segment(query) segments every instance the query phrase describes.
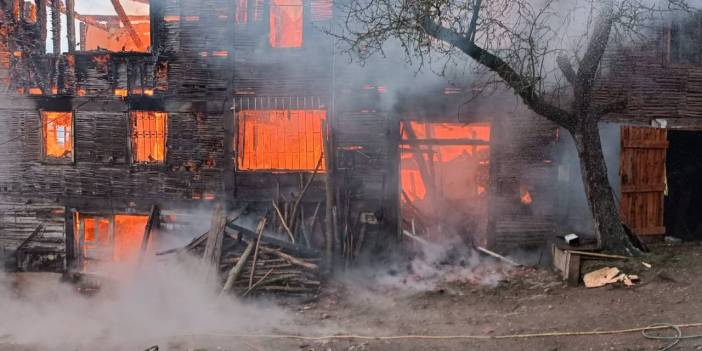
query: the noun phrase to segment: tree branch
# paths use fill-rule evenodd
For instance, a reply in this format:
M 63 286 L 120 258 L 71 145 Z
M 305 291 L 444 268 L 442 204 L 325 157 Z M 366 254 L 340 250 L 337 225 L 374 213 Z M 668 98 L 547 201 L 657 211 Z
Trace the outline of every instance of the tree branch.
M 515 71 L 509 64 L 497 56 L 478 46 L 468 38 L 450 29 L 440 25 L 427 16 L 420 22 L 423 30 L 430 36 L 454 46 L 479 63 L 499 75 L 506 84 L 512 88 L 533 111 L 542 116 L 567 129 L 571 129 L 575 127 L 577 123 L 575 116 L 571 113 L 548 103 L 537 93 L 533 82 Z
M 480 9 L 480 8 L 482 4 L 482 0 L 475 0 L 474 7 L 472 15 L 472 17 L 468 30 L 468 37 L 471 42 L 475 42 L 475 35 L 477 31 L 477 22 L 479 17 Z
M 587 49 L 579 66 L 577 74 L 576 97 L 576 103 L 581 104 L 587 104 L 589 103 L 594 84 L 595 76 L 605 51 L 607 47 L 614 20 L 613 10 L 610 6 L 603 10 L 603 13 L 596 23 L 593 35 L 588 45 Z
M 573 86 L 575 86 L 577 82 L 577 76 L 575 71 L 571 63 L 567 57 L 563 55 L 559 55 L 556 60 L 559 68 L 564 75 L 567 81 Z

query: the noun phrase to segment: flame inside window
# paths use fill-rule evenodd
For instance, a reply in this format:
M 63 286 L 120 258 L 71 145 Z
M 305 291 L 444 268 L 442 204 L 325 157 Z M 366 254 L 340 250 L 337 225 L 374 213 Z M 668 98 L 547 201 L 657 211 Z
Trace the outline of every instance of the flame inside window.
M 238 139 L 237 170 L 281 170 L 312 171 L 316 168 L 323 151 L 322 128 L 322 122 L 326 117 L 326 110 L 245 110 L 238 113 Z M 324 162 L 322 162 L 319 169 L 324 171 Z
M 163 112 L 145 111 L 133 111 L 130 113 L 131 127 L 132 155 L 133 161 L 139 163 L 157 163 L 165 161 L 165 149 L 167 133 L 167 113 Z
M 71 159 L 73 151 L 72 130 L 72 112 L 42 112 L 43 131 L 44 141 L 44 153 L 45 157 Z
M 133 260 L 140 251 L 146 225 L 148 220 L 148 216 L 138 215 L 115 215 L 114 219 L 115 227 L 114 249 L 113 260 L 121 262 Z
M 271 47 L 278 48 L 293 48 L 302 46 L 303 38 L 303 7 L 302 0 L 273 0 L 270 6 L 270 25 L 269 40 Z
M 135 262 L 141 252 L 144 231 L 149 217 L 145 215 L 84 215 L 76 212 L 75 219 L 75 230 L 79 237 L 78 243 L 80 251 L 82 271 L 87 272 L 99 271 L 102 265 L 114 262 Z
M 402 141 L 407 144 L 401 147 L 401 180 L 402 190 L 410 201 L 425 200 L 427 192 L 427 181 L 431 181 L 430 188 L 450 198 L 468 199 L 485 194 L 487 187 L 487 172 L 489 161 L 489 145 L 481 145 L 480 141 L 487 143 L 490 138 L 490 125 L 486 123 L 463 124 L 455 123 L 431 123 L 409 122 L 416 141 L 412 141 L 407 127 L 403 128 Z M 469 145 L 468 141 L 475 141 L 475 145 Z

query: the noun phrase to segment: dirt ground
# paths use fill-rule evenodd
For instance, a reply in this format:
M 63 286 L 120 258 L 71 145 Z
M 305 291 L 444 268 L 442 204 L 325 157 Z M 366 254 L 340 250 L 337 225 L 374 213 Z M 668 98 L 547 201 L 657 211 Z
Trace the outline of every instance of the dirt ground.
M 272 332 L 286 334 L 291 330 L 309 335 L 352 334 L 375 336 L 406 335 L 483 335 L 492 336 L 560 331 L 599 331 L 624 329 L 664 322 L 679 324 L 702 322 L 702 279 L 698 276 L 702 269 L 702 244 L 687 244 L 680 245 L 658 245 L 645 257 L 624 262 L 587 262 L 584 266 L 585 272 L 612 263 L 627 273 L 639 274 L 641 281 L 635 287 L 613 286 L 591 289 L 564 286 L 558 275 L 547 270 L 520 268 L 509 272 L 495 285 L 489 286 L 454 282 L 440 285 L 426 291 L 409 291 L 396 287 L 365 285 L 346 279 L 328 284 L 318 300 L 303 304 L 286 303 L 283 307 L 293 315 L 292 321 Z M 194 350 L 313 350 L 317 351 L 478 350 L 658 350 L 665 342 L 644 339 L 639 332 L 598 336 L 570 336 L 491 340 L 400 339 L 396 340 L 340 340 L 332 341 L 254 338 L 244 338 L 230 334 L 193 336 L 164 345 L 160 349 Z M 682 341 L 674 350 L 702 350 L 702 338 Z M 35 350 L 24 346 L 5 343 L 0 338 L 0 351 Z M 702 328 L 683 329 L 685 335 L 702 334 Z M 653 265 L 651 269 L 640 264 L 642 260 Z
M 543 270 L 521 269 L 509 275 L 506 280 L 494 287 L 482 287 L 469 284 L 449 284 L 427 292 L 408 295 L 389 291 L 362 291 L 351 286 L 338 284 L 329 288 L 318 302 L 298 309 L 301 322 L 311 327 L 323 321 L 341 326 L 348 332 L 372 335 L 500 335 L 534 333 L 557 331 L 599 331 L 640 327 L 663 322 L 680 324 L 702 322 L 702 244 L 686 244 L 674 246 L 659 245 L 643 258 L 626 262 L 611 262 L 593 261 L 584 263 L 583 270 L 589 271 L 612 263 L 626 272 L 640 274 L 641 282 L 634 287 L 612 286 L 591 289 L 565 286 L 557 274 Z M 538 338 L 509 340 L 414 340 L 331 342 L 268 342 L 260 349 L 273 350 L 298 348 L 304 350 L 561 350 L 657 350 L 666 343 L 643 338 L 639 332 L 616 335 Z M 702 338 L 682 341 L 675 350 L 702 350 Z M 702 328 L 684 330 L 685 335 L 702 334 Z M 653 265 L 649 270 L 641 264 L 642 260 Z

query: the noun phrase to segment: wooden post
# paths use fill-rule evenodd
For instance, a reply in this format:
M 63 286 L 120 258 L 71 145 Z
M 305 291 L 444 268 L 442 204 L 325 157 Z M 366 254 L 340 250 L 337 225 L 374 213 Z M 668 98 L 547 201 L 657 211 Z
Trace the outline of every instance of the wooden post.
M 228 292 L 232 289 L 234 283 L 238 278 L 243 270 L 248 259 L 255 247 L 255 241 L 250 241 L 247 246 L 243 253 L 240 257 L 238 262 L 231 269 L 228 274 L 227 279 L 220 293 L 222 295 Z
M 38 48 L 41 53 L 46 53 L 47 28 L 47 8 L 48 0 L 36 0 L 35 2 L 37 10 L 37 24 L 38 28 L 39 36 Z
M 209 232 L 208 233 L 206 245 L 203 257 L 203 261 L 216 267 L 219 267 L 221 256 L 222 244 L 224 233 L 224 229 L 227 223 L 225 208 L 222 203 L 218 203 L 214 208 Z
M 335 238 L 335 231 L 333 217 L 334 212 L 333 210 L 335 202 L 335 192 L 333 172 L 334 165 L 333 160 L 331 140 L 329 133 L 327 121 L 323 121 L 322 128 L 322 134 L 324 150 L 324 156 L 326 172 L 326 194 L 325 225 L 325 258 L 327 270 L 332 271 Z
M 152 205 L 150 211 L 146 226 L 145 227 L 144 234 L 142 240 L 141 247 L 140 262 L 144 258 L 152 232 L 154 226 L 158 227 L 159 223 L 159 219 L 160 211 L 156 205 Z
M 75 261 L 76 257 L 75 253 L 76 249 L 74 227 L 75 229 L 74 216 L 74 212 L 68 207 L 64 207 L 64 214 L 65 218 L 64 221 L 65 241 L 66 263 L 66 268 L 68 272 L 75 267 Z
M 60 10 L 61 0 L 51 0 L 51 13 L 52 33 L 53 53 L 57 55 L 61 53 L 61 14 Z
M 68 52 L 75 52 L 76 46 L 75 20 L 75 0 L 66 0 L 66 10 L 67 28 L 67 32 Z

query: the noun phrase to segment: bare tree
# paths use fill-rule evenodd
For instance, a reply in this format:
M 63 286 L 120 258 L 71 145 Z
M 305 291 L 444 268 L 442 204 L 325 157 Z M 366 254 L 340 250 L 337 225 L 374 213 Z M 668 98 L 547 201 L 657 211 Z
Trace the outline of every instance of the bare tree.
M 608 178 L 597 124 L 605 114 L 626 109 L 626 99 L 614 98 L 607 104 L 594 104 L 593 97 L 598 70 L 611 39 L 630 40 L 640 36 L 644 27 L 667 12 L 689 9 L 683 0 L 425 0 L 350 0 L 341 6 L 345 14 L 340 31 L 331 33 L 340 39 L 345 51 L 364 59 L 382 51 L 386 41 L 399 41 L 407 57 L 424 63 L 433 57 L 447 58 L 447 62 L 468 59 L 488 73 L 487 81 L 499 81 L 517 94 L 528 108 L 565 129 L 572 135 L 578 152 L 585 191 L 593 216 L 598 242 L 601 248 L 631 254 L 640 253 L 629 240 L 623 228 Z

